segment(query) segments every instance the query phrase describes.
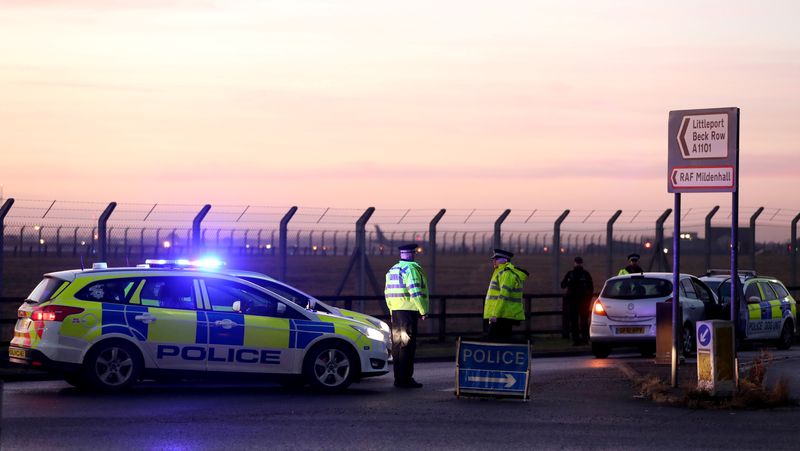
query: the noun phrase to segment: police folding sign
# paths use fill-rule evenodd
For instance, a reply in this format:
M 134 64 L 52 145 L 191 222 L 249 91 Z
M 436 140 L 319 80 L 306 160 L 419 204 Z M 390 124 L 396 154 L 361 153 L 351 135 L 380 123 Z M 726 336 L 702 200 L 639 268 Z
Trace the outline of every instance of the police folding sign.
M 463 341 L 459 339 L 457 347 L 456 388 L 455 395 L 518 397 L 528 400 L 529 396 L 530 362 L 530 344 L 524 345 Z

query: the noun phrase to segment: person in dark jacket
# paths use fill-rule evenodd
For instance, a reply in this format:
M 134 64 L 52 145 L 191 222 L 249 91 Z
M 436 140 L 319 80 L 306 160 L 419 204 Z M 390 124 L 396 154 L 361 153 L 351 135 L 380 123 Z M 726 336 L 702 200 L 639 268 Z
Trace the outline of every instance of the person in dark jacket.
M 566 290 L 565 296 L 568 306 L 568 314 L 573 345 L 580 345 L 588 343 L 589 339 L 589 320 L 591 312 L 591 299 L 594 291 L 593 282 L 590 273 L 583 268 L 583 261 L 582 257 L 575 257 L 574 262 L 574 268 L 566 273 L 561 283 L 561 288 Z

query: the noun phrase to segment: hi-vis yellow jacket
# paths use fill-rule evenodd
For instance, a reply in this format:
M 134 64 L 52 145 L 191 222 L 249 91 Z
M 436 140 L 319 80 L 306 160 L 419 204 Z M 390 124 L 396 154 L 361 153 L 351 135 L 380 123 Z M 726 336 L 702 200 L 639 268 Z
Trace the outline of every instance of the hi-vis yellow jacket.
M 523 289 L 523 283 L 528 277 L 527 273 L 517 268 L 510 261 L 497 267 L 493 272 L 486 297 L 484 309 L 484 319 L 489 319 L 493 317 L 510 319 L 515 320 L 525 320 L 525 315 L 522 299 Z
M 422 315 L 427 314 L 429 309 L 428 286 L 426 277 L 420 265 L 415 262 L 401 260 L 388 271 L 386 275 L 385 296 L 388 308 L 392 311 L 399 310 L 404 310 L 417 311 Z

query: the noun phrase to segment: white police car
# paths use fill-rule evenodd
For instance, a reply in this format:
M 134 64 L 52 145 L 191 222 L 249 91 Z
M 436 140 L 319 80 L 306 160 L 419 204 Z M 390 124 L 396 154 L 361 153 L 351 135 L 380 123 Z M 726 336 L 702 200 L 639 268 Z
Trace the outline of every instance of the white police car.
M 792 346 L 797 325 L 797 319 L 796 302 L 782 282 L 775 278 L 767 276 L 759 275 L 754 271 L 748 270 L 742 270 L 738 272 L 741 287 L 742 301 L 739 306 L 739 326 L 737 330 L 737 340 L 752 341 L 772 341 L 778 349 L 787 349 Z M 723 309 L 719 317 L 723 319 L 730 319 L 730 299 L 731 295 L 730 270 L 710 270 L 700 279 L 714 290 L 722 302 Z
M 46 274 L 18 311 L 18 317 L 9 351 L 9 362 L 60 372 L 72 385 L 87 385 L 106 390 L 127 388 L 141 378 L 165 374 L 194 375 L 227 374 L 300 376 L 313 387 L 326 391 L 340 391 L 358 379 L 388 373 L 389 342 L 382 331 L 363 322 L 318 311 L 309 311 L 273 292 L 234 276 L 218 272 L 172 268 L 107 268 L 102 264 L 88 270 L 70 270 Z

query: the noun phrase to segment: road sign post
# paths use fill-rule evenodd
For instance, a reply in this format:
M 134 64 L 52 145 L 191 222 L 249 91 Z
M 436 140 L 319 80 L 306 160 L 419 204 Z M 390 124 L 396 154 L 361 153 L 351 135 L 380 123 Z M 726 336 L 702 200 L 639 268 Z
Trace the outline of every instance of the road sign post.
M 525 400 L 529 400 L 530 358 L 530 347 L 529 343 L 525 345 L 463 341 L 459 339 L 457 349 L 456 386 L 456 396 L 469 395 L 474 396 L 519 397 Z
M 680 211 L 681 193 L 722 192 L 732 192 L 731 267 L 731 280 L 737 280 L 738 266 L 738 236 L 739 134 L 739 107 L 670 111 L 668 125 L 668 160 L 667 183 L 668 192 L 675 194 L 675 220 L 673 234 L 673 300 L 679 300 L 680 249 Z M 679 330 L 682 326 L 679 315 L 679 302 L 672 302 L 673 324 L 672 387 L 677 387 L 677 351 L 679 343 Z M 731 320 L 735 325 L 738 307 L 737 284 L 731 283 Z

